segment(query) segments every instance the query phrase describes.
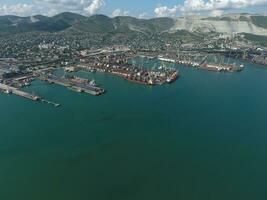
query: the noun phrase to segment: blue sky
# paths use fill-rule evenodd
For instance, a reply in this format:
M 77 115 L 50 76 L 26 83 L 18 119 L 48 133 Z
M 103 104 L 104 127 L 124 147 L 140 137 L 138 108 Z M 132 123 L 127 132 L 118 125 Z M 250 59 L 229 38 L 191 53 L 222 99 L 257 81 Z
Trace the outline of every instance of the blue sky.
M 0 15 L 12 14 L 17 15 L 24 16 L 38 14 L 49 15 L 53 15 L 64 11 L 68 11 L 80 13 L 86 15 L 99 14 L 97 13 L 105 14 L 109 16 L 128 15 L 145 18 L 170 16 L 172 17 L 195 14 L 208 15 L 220 15 L 231 12 L 243 12 L 262 13 L 267 12 L 267 0 L 0 0 Z

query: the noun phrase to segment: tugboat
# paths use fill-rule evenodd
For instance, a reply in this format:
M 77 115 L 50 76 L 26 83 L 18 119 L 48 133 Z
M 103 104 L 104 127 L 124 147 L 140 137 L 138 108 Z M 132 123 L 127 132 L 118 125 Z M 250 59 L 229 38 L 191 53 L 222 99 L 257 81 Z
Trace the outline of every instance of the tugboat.
M 243 70 L 245 66 L 242 64 L 238 66 L 234 66 L 232 69 L 233 72 L 236 72 L 234 71 L 239 72 Z
M 153 80 L 151 79 L 149 79 L 148 84 L 150 85 L 154 85 L 155 84 Z
M 93 80 L 89 82 L 89 85 L 95 87 L 98 85 L 96 84 L 95 80 Z
M 77 90 L 79 93 L 83 93 L 84 92 L 82 88 L 78 88 Z

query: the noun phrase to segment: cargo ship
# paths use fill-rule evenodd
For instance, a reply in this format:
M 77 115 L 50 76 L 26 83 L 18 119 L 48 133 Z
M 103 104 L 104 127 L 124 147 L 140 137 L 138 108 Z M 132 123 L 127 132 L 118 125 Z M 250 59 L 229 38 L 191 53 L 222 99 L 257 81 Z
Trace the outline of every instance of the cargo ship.
M 211 71 L 224 72 L 239 72 L 243 70 L 244 69 L 244 65 L 236 66 L 238 65 L 233 64 L 223 65 L 209 64 L 203 63 L 205 64 L 200 65 L 199 69 L 203 69 Z
M 142 80 L 138 80 L 133 77 L 129 76 L 126 76 L 124 79 L 131 82 L 144 85 L 154 85 L 156 84 L 152 81 L 154 80 L 149 79 L 148 81 Z
M 88 79 L 84 79 L 76 76 L 67 76 L 66 78 L 70 81 L 74 83 L 83 84 L 88 84 L 90 81 Z
M 167 62 L 175 63 L 176 61 L 173 59 L 166 58 L 162 56 L 158 56 L 158 58 L 157 56 L 158 60 L 162 61 Z
M 67 78 L 70 82 L 78 84 L 82 84 L 89 85 L 95 87 L 97 86 L 96 82 L 93 80 L 84 79 L 76 76 L 71 76 L 67 77 Z

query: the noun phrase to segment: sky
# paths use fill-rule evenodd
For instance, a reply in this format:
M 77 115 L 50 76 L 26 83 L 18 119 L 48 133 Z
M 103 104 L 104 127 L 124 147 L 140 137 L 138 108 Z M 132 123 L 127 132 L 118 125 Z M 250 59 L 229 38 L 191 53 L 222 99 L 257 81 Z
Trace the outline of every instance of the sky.
M 52 16 L 62 12 L 73 12 L 89 16 L 96 14 L 104 14 L 111 17 L 120 16 L 131 16 L 139 18 L 168 17 L 176 17 L 190 15 L 199 15 L 220 16 L 226 13 L 238 13 L 242 12 L 257 13 L 267 13 L 267 0 L 0 0 L 0 15 L 7 15 L 30 16 L 38 14 Z

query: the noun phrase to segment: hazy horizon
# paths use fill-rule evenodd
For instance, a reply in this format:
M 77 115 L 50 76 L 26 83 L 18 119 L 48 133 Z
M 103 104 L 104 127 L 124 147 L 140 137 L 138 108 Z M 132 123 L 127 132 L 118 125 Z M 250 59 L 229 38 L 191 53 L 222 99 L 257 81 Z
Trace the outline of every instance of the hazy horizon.
M 91 16 L 97 14 L 102 14 L 110 17 L 123 16 L 130 16 L 138 18 L 172 17 L 180 17 L 193 15 L 214 16 L 220 16 L 229 13 L 239 13 L 260 14 L 266 13 L 267 7 L 267 0 L 245 0 L 241 1 L 237 0 L 167 0 L 160 0 L 156 2 L 149 0 L 145 1 L 139 0 L 127 2 L 120 0 L 115 1 L 109 0 L 2 0 L 0 4 L 0 16 L 9 15 L 14 15 L 22 17 L 27 16 L 41 15 L 48 16 L 53 16 L 63 12 L 71 12 L 87 16 Z
M 159 17 L 155 16 L 144 18 L 139 18 L 140 19 L 145 19 L 162 18 L 174 18 L 172 19 L 180 18 L 196 16 L 203 17 L 221 17 L 231 15 L 247 15 L 245 14 L 252 15 L 267 15 L 267 13 L 263 12 L 262 13 L 244 12 L 228 12 L 230 13 L 225 13 L 220 16 L 213 16 L 205 14 L 191 14 L 180 16 L 167 16 Z M 98 13 L 88 16 L 84 14 L 70 11 L 65 11 L 58 13 L 51 16 L 43 14 L 36 14 L 24 16 L 9 14 L 4 15 L 0 15 L 0 17 L 8 16 L 25 17 L 32 17 L 39 16 L 52 17 L 66 13 L 76 14 L 82 16 L 86 17 L 90 17 L 94 16 L 101 15 L 111 18 L 122 17 L 130 17 L 137 18 L 139 17 L 136 16 L 126 15 L 111 16 L 107 15 L 104 13 Z

